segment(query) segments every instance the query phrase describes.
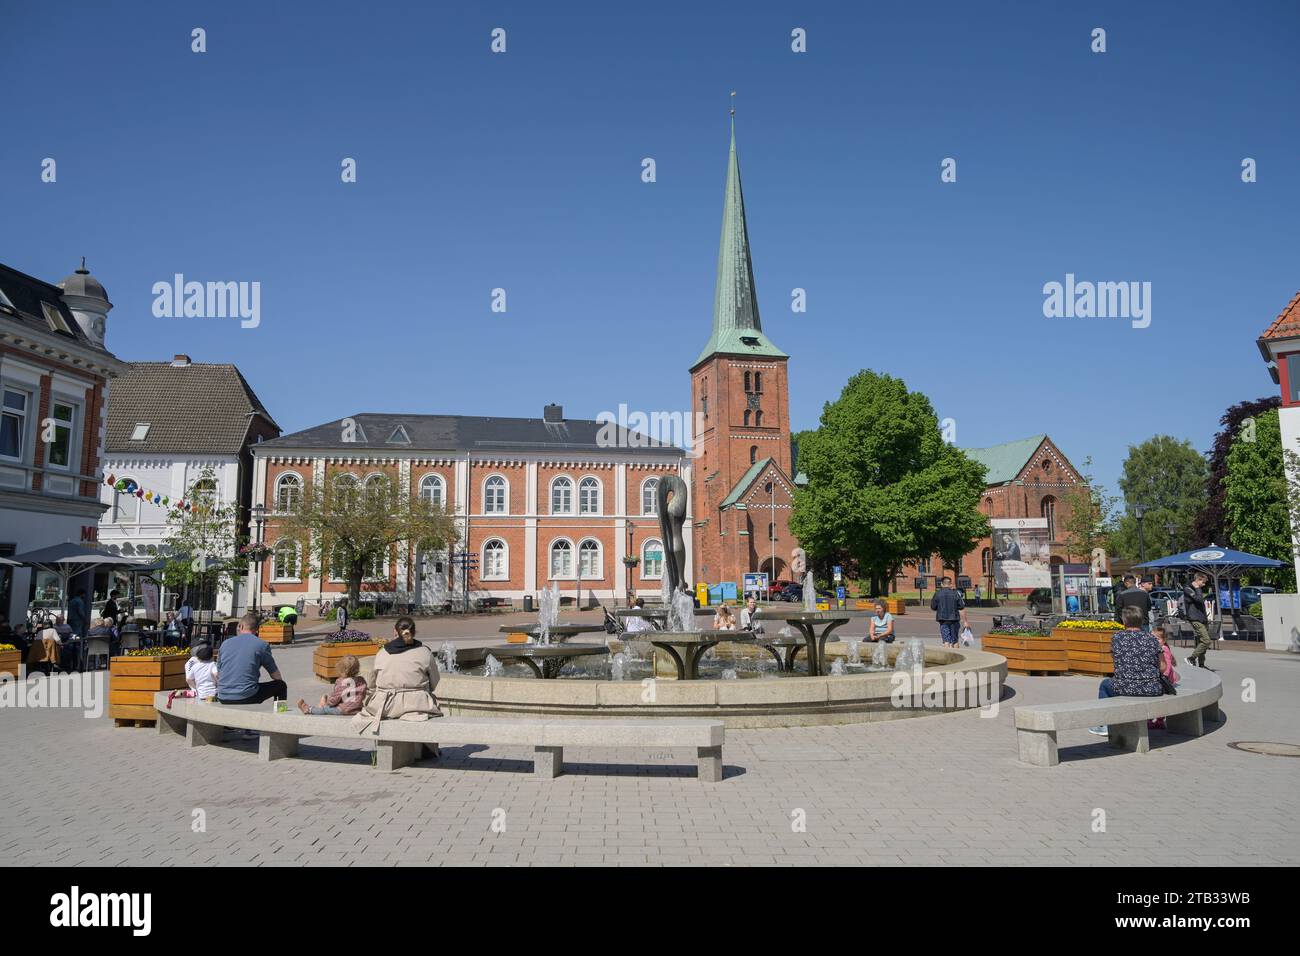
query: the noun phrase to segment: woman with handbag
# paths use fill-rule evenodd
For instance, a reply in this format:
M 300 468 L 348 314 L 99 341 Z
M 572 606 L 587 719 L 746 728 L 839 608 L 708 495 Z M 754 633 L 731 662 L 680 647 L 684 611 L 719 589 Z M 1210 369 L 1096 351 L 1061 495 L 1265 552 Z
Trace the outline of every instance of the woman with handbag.
M 1128 605 L 1121 608 L 1122 620 L 1125 630 L 1115 632 L 1111 640 L 1111 651 L 1114 668 L 1113 676 L 1103 679 L 1099 688 L 1098 698 L 1118 696 L 1151 697 L 1162 696 L 1165 692 L 1162 680 L 1163 653 L 1160 643 L 1152 633 L 1143 629 L 1147 623 L 1144 611 L 1137 606 Z M 1108 737 L 1108 728 L 1103 726 L 1089 728 L 1090 733 Z

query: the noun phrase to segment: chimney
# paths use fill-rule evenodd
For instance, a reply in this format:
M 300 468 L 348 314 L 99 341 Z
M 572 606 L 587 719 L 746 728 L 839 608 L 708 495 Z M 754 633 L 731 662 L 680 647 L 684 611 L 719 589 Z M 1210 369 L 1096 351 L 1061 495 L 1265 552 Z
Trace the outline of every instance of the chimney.
M 548 423 L 563 423 L 563 409 L 561 405 L 555 404 L 547 404 L 544 408 L 544 421 Z
M 184 354 L 175 354 L 171 363 L 171 367 L 187 367 L 192 364 L 189 356 Z

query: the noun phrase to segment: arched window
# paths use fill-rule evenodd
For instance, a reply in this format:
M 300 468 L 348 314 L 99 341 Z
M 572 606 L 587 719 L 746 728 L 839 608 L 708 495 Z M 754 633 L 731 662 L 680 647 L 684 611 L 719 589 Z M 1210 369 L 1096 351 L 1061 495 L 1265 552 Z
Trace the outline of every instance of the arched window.
M 290 472 L 282 474 L 277 478 L 275 494 L 275 511 L 280 512 L 290 512 L 296 508 L 301 498 L 302 482 L 301 477 L 295 473 Z
M 642 485 L 641 496 L 641 511 L 643 515 L 658 515 L 657 492 L 659 480 L 656 476 L 645 480 Z
M 757 427 L 762 427 L 763 411 L 760 409 L 755 411 L 754 426 Z
M 756 463 L 757 459 L 757 446 L 750 446 L 750 454 L 749 456 L 751 465 Z
M 751 423 L 751 410 L 747 408 L 743 412 L 743 426 L 748 427 Z
M 917 563 L 917 570 L 919 574 L 924 575 L 930 574 L 930 559 L 920 559 Z
M 981 573 L 987 575 L 992 572 L 991 561 L 991 548 L 984 548 L 981 553 Z
M 375 473 L 366 478 L 364 486 L 366 495 L 368 499 L 372 499 L 381 497 L 387 493 L 390 485 L 389 477 L 381 473 Z
M 642 546 L 642 579 L 661 579 L 663 574 L 663 546 L 660 540 L 651 538 L 645 541 Z
M 582 541 L 579 547 L 579 568 L 581 577 L 588 580 L 598 579 L 603 577 L 601 566 L 601 551 L 599 543 L 591 538 Z
M 440 508 L 444 507 L 445 499 L 445 484 L 443 478 L 437 474 L 427 474 L 421 480 L 419 492 L 420 498 Z
M 290 538 L 279 541 L 274 547 L 273 554 L 273 579 L 277 581 L 296 581 L 301 579 L 300 564 L 300 556 L 298 543 Z
M 768 528 L 768 537 L 770 541 L 775 541 L 777 536 L 776 533 L 776 527 L 774 523 L 769 523 Z
M 571 479 L 561 475 L 553 480 L 551 486 L 551 514 L 573 514 L 573 483 Z
M 573 555 L 573 548 L 569 541 L 561 539 L 552 543 L 550 551 L 550 577 L 555 578 L 568 578 L 574 575 Z
M 505 478 L 499 475 L 493 475 L 487 479 L 484 485 L 484 513 L 493 514 L 507 514 L 507 498 L 508 486 Z
M 752 390 L 751 371 L 744 371 L 744 391 L 748 393 Z
M 218 489 L 215 479 L 209 478 L 197 480 L 192 487 L 191 496 L 194 503 L 204 505 L 209 508 L 214 507 L 217 501 Z
M 762 372 L 754 372 L 754 384 L 753 391 L 756 393 L 762 393 Z
M 499 539 L 491 539 L 485 543 L 483 548 L 481 580 L 508 580 L 508 556 L 506 543 Z
M 114 523 L 134 523 L 138 520 L 140 511 L 140 499 L 133 494 L 114 490 Z M 138 484 L 134 478 L 124 477 L 126 481 Z
M 1056 532 L 1055 518 L 1056 500 L 1051 495 L 1043 498 L 1040 504 L 1040 516 L 1047 519 L 1048 529 L 1048 540 L 1052 541 L 1056 540 Z
M 579 485 L 579 509 L 581 514 L 601 514 L 600 497 L 600 481 L 596 478 L 591 476 L 582 479 Z
M 334 496 L 343 508 L 350 508 L 356 504 L 359 485 L 359 479 L 354 475 L 345 473 L 335 476 L 333 480 L 334 490 Z

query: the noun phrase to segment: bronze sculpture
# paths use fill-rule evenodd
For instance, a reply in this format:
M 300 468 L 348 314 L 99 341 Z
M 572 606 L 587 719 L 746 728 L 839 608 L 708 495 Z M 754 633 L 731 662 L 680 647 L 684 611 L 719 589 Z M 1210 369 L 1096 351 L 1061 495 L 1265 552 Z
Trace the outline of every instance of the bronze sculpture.
M 660 479 L 657 489 L 657 502 L 659 519 L 664 548 L 664 569 L 670 594 L 679 589 L 690 594 L 690 586 L 686 579 L 686 549 L 683 527 L 687 512 L 688 494 L 686 483 L 679 475 L 668 475 Z

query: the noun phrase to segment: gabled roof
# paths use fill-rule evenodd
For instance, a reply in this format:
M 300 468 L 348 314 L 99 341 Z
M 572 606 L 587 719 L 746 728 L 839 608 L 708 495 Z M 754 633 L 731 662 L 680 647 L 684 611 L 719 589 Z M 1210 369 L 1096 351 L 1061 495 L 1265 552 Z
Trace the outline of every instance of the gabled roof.
M 684 456 L 684 448 L 658 442 L 610 422 L 571 419 L 549 422 L 542 419 L 440 415 L 360 413 L 355 415 L 259 443 L 257 449 L 392 449 L 396 446 L 409 451 L 542 452 L 628 452 L 666 459 Z M 395 445 L 387 439 L 402 428 L 410 444 Z M 351 442 L 343 442 L 344 423 L 350 420 L 353 426 Z
M 1003 484 L 1014 480 L 1026 466 L 1048 436 L 1041 434 L 1022 439 L 984 448 L 963 449 L 966 455 L 984 465 L 988 471 L 985 480 L 987 485 Z
M 110 394 L 105 448 L 107 453 L 184 453 L 239 454 L 246 444 L 252 417 L 261 415 L 278 433 L 279 429 L 236 366 L 230 364 L 135 362 L 113 383 Z M 150 425 L 144 440 L 131 439 L 138 423 Z
M 1298 292 L 1261 336 L 1261 340 L 1267 340 L 1300 337 L 1300 292 Z
M 739 480 L 725 499 L 720 504 L 719 509 L 726 509 L 737 503 L 744 492 L 773 461 L 770 456 L 756 461 Z
M 6 302 L 13 308 L 13 312 L 0 307 L 0 324 L 68 341 L 111 359 L 111 354 L 102 346 L 95 343 L 85 334 L 62 298 L 61 290 L 56 286 L 0 264 L 0 289 L 5 293 L 0 303 Z M 47 306 L 54 310 L 62 320 L 59 327 L 53 327 L 45 312 Z
M 712 333 L 702 352 L 692 367 L 719 353 L 788 358 L 786 354 L 774 346 L 763 333 L 758 309 L 737 152 L 733 118 L 715 290 Z

